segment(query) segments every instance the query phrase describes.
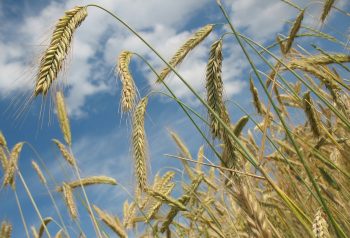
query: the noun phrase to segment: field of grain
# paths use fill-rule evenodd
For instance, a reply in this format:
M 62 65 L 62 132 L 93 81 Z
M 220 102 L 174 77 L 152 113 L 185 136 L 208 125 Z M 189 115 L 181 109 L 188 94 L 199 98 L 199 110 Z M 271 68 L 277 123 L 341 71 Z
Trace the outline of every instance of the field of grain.
M 223 22 L 207 24 L 197 29 L 183 44 L 170 59 L 166 59 L 145 39 L 115 14 L 98 5 L 78 6 L 63 13 L 53 29 L 50 42 L 40 59 L 33 89 L 27 101 L 52 98 L 61 133 L 51 140 L 74 178 L 58 184 L 43 166 L 47 158 L 32 161 L 32 172 L 38 178 L 35 182 L 26 180 L 18 163 L 23 148 L 30 145 L 19 138 L 17 144 L 9 145 L 6 140 L 7 135 L 0 132 L 1 187 L 0 192 L 17 196 L 18 188 L 23 189 L 27 197 L 26 203 L 32 204 L 36 217 L 27 218 L 19 200 L 7 201 L 16 204 L 22 220 L 16 222 L 16 229 L 26 238 L 59 237 L 145 237 L 253 237 L 257 238 L 310 237 L 324 238 L 337 237 L 350 237 L 350 131 L 349 36 L 344 40 L 325 31 L 329 17 L 335 15 L 350 16 L 348 10 L 335 7 L 336 0 L 321 0 L 322 10 L 318 17 L 320 28 L 310 28 L 303 24 L 309 11 L 288 0 L 282 1 L 299 12 L 288 26 L 288 35 L 279 34 L 271 45 L 263 45 L 238 31 L 227 12 L 224 1 L 217 0 L 217 13 L 222 15 Z M 84 177 L 79 166 L 85 161 L 76 159 L 74 153 L 74 134 L 70 124 L 65 97 L 65 91 L 59 76 L 67 63 L 73 38 L 77 30 L 89 16 L 89 8 L 97 8 L 108 14 L 128 31 L 141 40 L 166 65 L 161 69 L 154 68 L 150 62 L 132 49 L 125 49 L 116 56 L 115 74 L 121 85 L 120 114 L 127 118 L 131 129 L 129 134 L 135 182 L 132 196 L 122 204 L 118 203 L 113 204 L 122 208 L 122 214 L 114 214 L 115 208 L 102 209 L 90 199 L 86 187 L 115 186 L 123 190 L 121 184 L 115 178 L 103 175 Z M 164 89 L 164 93 L 179 109 L 205 143 L 197 149 L 197 155 L 175 131 L 168 131 L 177 147 L 178 154 L 166 156 L 182 162 L 182 176 L 177 178 L 175 169 L 165 168 L 151 174 L 148 135 L 145 126 L 149 100 L 160 95 L 153 92 L 139 91 L 130 66 L 131 62 L 138 59 L 154 73 L 154 82 Z M 225 96 L 225 85 L 222 67 L 230 43 L 240 48 L 250 69 L 245 76 L 251 109 L 245 109 Z M 206 91 L 205 98 L 193 88 L 177 69 L 184 60 L 205 40 L 215 33 L 220 36 L 212 40 L 202 84 Z M 36 183 L 45 188 L 49 198 L 50 209 L 55 211 L 55 217 L 49 217 L 39 208 L 36 196 L 29 187 L 28 183 Z M 169 80 L 179 80 L 186 86 L 200 106 L 193 107 L 180 99 L 169 84 Z M 0 219 L 4 219 L 1 224 L 0 238 L 11 238 L 12 222 L 2 216 L 0 203 Z M 244 115 L 239 120 L 233 120 L 228 108 L 233 104 L 236 112 Z M 93 227 L 94 234 L 87 234 L 83 223 Z M 218 26 L 225 25 L 225 33 L 218 32 Z M 57 206 L 57 199 L 64 201 L 65 207 Z M 40 225 L 33 226 L 33 220 L 38 220 Z

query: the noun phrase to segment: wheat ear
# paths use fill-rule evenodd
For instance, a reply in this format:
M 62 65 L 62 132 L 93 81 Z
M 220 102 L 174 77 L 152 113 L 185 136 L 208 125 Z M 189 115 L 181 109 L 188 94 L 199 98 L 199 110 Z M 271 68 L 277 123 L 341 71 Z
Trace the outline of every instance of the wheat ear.
M 323 23 L 329 14 L 331 10 L 331 9 L 335 2 L 335 0 L 325 0 L 325 2 L 321 16 L 321 18 L 320 18 L 322 22 Z
M 176 174 L 172 171 L 168 171 L 161 179 L 155 179 L 155 183 L 152 188 L 154 189 L 152 190 L 159 191 L 166 196 L 168 196 L 174 188 L 175 184 L 171 182 L 171 180 L 174 176 Z M 162 204 L 162 202 L 156 199 L 151 202 L 150 207 L 146 215 L 146 219 L 149 220 L 157 213 L 160 208 Z
M 47 184 L 47 181 L 38 164 L 34 161 L 32 161 L 32 166 L 33 168 L 36 172 L 40 180 L 43 184 Z
M 73 220 L 77 218 L 77 211 L 76 204 L 74 200 L 73 191 L 71 187 L 68 184 L 64 183 L 63 183 L 62 187 L 62 191 L 64 199 L 66 203 L 69 213 Z
M 135 166 L 135 170 L 137 178 L 138 186 L 143 192 L 147 185 L 147 163 L 146 165 L 147 158 L 147 146 L 146 135 L 144 125 L 144 120 L 148 98 L 146 97 L 141 100 L 134 111 L 133 120 L 132 137 L 133 155 Z
M 209 35 L 213 28 L 213 25 L 209 24 L 201 28 L 182 45 L 171 59 L 168 64 L 174 67 L 182 62 L 182 61 L 191 50 L 193 49 Z M 164 80 L 167 75 L 172 71 L 169 67 L 165 67 L 161 72 L 157 81 L 158 82 L 160 82 Z
M 65 141 L 70 147 L 71 145 L 71 133 L 69 120 L 68 115 L 66 110 L 66 106 L 64 101 L 64 97 L 61 91 L 58 91 L 56 94 L 57 114 L 59 121 L 62 133 L 63 133 Z
M 41 238 L 43 235 L 45 228 L 45 226 L 46 228 L 48 224 L 53 221 L 53 218 L 49 217 L 46 217 L 43 221 L 41 225 L 40 226 L 38 233 L 38 237 L 36 238 Z
M 55 139 L 51 140 L 56 144 L 61 153 L 61 154 L 66 161 L 72 166 L 75 166 L 76 162 L 74 158 L 71 154 L 67 149 L 65 145 L 60 142 L 59 140 Z
M 1 226 L 0 235 L 1 238 L 11 238 L 12 229 L 12 225 L 8 222 L 2 222 Z
M 13 148 L 10 155 L 10 158 L 7 163 L 7 166 L 4 177 L 3 186 L 10 185 L 11 185 L 13 189 L 15 185 L 15 174 L 18 164 L 19 155 L 21 151 L 24 144 L 23 142 L 19 142 L 21 143 L 17 143 Z
M 61 229 L 56 233 L 55 238 L 63 238 L 62 233 L 63 233 L 63 229 Z
M 233 132 L 235 135 L 235 136 L 239 137 L 243 129 L 248 122 L 249 121 L 249 117 L 248 116 L 245 116 L 241 117 L 233 128 Z
M 94 204 L 93 207 L 96 212 L 102 221 L 111 229 L 120 237 L 122 238 L 126 238 L 128 237 L 126 232 L 124 228 L 121 224 L 118 218 L 111 215 L 103 211 L 96 206 Z
M 0 148 L 2 146 L 6 148 L 7 147 L 7 143 L 5 138 L 1 130 L 0 133 Z
M 118 65 L 117 67 L 121 82 L 122 82 L 122 86 L 121 105 L 122 111 L 127 112 L 131 110 L 134 106 L 136 98 L 136 93 L 135 84 L 132 76 L 129 69 L 130 60 L 131 60 L 132 53 L 128 51 L 123 51 L 119 56 L 118 61 Z
M 322 211 L 323 210 L 318 210 L 316 214 L 315 213 L 315 218 L 313 224 L 313 231 L 316 238 L 329 238 L 331 237 L 328 230 L 328 226 L 327 222 L 324 217 L 325 216 Z
M 304 14 L 305 10 L 302 10 L 299 14 L 295 21 L 295 22 L 292 27 L 289 34 L 287 41 L 283 47 L 284 51 L 283 53 L 285 54 L 289 53 L 289 52 L 291 48 L 295 38 L 301 26 L 301 23 L 304 17 Z
M 228 117 L 227 112 L 223 100 L 223 93 L 222 68 L 222 63 L 223 59 L 222 54 L 222 40 L 218 40 L 212 44 L 210 49 L 209 58 L 206 70 L 206 81 L 207 101 L 209 106 L 221 117 Z M 222 138 L 223 128 L 218 119 L 214 116 L 215 115 L 208 110 L 210 122 L 211 132 L 214 138 Z
M 72 182 L 66 183 L 71 189 L 75 189 L 75 188 L 83 186 L 87 186 L 97 184 L 102 184 L 117 185 L 117 181 L 113 178 L 112 178 L 105 176 L 93 176 L 86 178 L 82 178 L 81 180 L 77 180 Z M 58 192 L 62 192 L 63 188 L 63 186 L 61 186 L 57 188 L 57 189 Z
M 7 156 L 3 148 L 1 146 L 0 148 L 0 157 L 1 165 L 3 169 L 4 173 L 6 172 L 8 164 Z
M 310 91 L 308 91 L 303 97 L 303 101 L 304 111 L 307 117 L 310 124 L 311 129 L 314 135 L 314 136 L 318 137 L 320 136 L 320 132 L 318 124 L 319 122 L 315 111 L 313 107 L 314 107 L 312 100 L 311 101 Z
M 250 91 L 252 95 L 253 99 L 253 103 L 255 107 L 258 114 L 263 115 L 265 114 L 265 110 L 264 107 L 261 102 L 259 98 L 259 96 L 257 88 L 255 86 L 252 78 L 250 78 Z
M 49 46 L 42 57 L 41 60 L 38 72 L 36 84 L 34 90 L 34 95 L 36 96 L 40 94 L 46 95 L 52 83 L 56 78 L 63 65 L 69 50 L 74 32 L 87 16 L 87 8 L 85 7 L 78 6 L 70 10 L 65 12 L 65 15 L 61 18 L 59 20 L 54 29 Z

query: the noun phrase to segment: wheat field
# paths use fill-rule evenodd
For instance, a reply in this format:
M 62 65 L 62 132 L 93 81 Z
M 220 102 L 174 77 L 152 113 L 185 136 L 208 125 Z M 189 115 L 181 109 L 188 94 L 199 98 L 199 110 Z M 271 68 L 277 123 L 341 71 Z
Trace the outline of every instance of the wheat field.
M 116 15 L 101 6 L 93 4 L 78 6 L 64 12 L 54 27 L 49 44 L 40 59 L 30 99 L 52 98 L 61 133 L 51 140 L 74 179 L 57 184 L 39 160 L 33 159 L 31 173 L 37 176 L 36 184 L 43 187 L 51 200 L 47 202 L 56 215 L 52 217 L 45 215 L 46 211 L 39 209 L 37 195 L 32 192 L 28 185 L 35 182 L 26 180 L 19 165 L 22 149 L 29 145 L 20 139 L 13 145 L 7 144 L 6 135 L 0 132 L 1 187 L 0 193 L 13 193 L 17 199 L 18 189 L 23 189 L 27 196 L 27 202 L 33 205 L 36 217 L 27 218 L 19 201 L 7 201 L 16 204 L 22 219 L 14 224 L 1 214 L 1 207 L 7 204 L 0 204 L 1 231 L 0 238 L 11 238 L 13 229 L 26 238 L 111 237 L 252 237 L 256 238 L 311 237 L 321 238 L 340 237 L 350 237 L 350 124 L 349 43 L 323 31 L 332 15 L 350 16 L 349 10 L 336 7 L 336 0 L 321 0 L 322 10 L 317 17 L 320 28 L 309 28 L 304 21 L 309 13 L 308 7 L 303 8 L 288 0 L 281 1 L 298 11 L 288 26 L 287 35 L 280 33 L 270 45 L 262 44 L 239 32 L 227 12 L 224 1 L 217 0 L 217 14 L 221 14 L 223 21 L 219 23 L 210 23 L 198 28 L 169 59 L 165 59 L 158 51 L 130 26 Z M 86 188 L 93 189 L 99 186 L 114 186 L 123 192 L 122 184 L 113 177 L 102 175 L 84 177 L 79 165 L 85 161 L 76 159 L 74 152 L 74 128 L 71 128 L 64 88 L 56 86 L 69 56 L 72 40 L 78 29 L 89 17 L 89 8 L 97 8 L 110 15 L 119 25 L 139 39 L 164 63 L 164 68 L 157 69 L 133 49 L 126 49 L 116 54 L 115 75 L 120 82 L 120 113 L 130 121 L 130 162 L 133 167 L 134 185 L 131 197 L 122 203 L 113 203 L 123 212 L 115 214 L 116 208 L 103 209 L 90 198 Z M 131 66 L 132 60 L 141 59 L 154 74 L 154 83 L 162 87 L 170 100 L 175 103 L 205 143 L 198 148 L 192 149 L 175 131 L 168 131 L 178 153 L 165 155 L 181 162 L 182 177 L 177 177 L 176 170 L 167 167 L 155 172 L 149 169 L 152 162 L 146 128 L 148 107 L 151 99 L 160 94 L 138 90 Z M 225 76 L 222 66 L 232 44 L 240 48 L 250 69 L 244 76 L 248 86 L 245 93 L 249 96 L 249 108 L 245 109 L 225 96 Z M 211 40 L 202 86 L 206 89 L 204 96 L 197 92 L 178 71 L 180 64 L 191 63 L 184 60 L 205 40 Z M 179 80 L 191 93 L 200 106 L 194 107 L 181 100 L 170 85 L 169 80 Z M 232 109 L 233 103 L 236 114 L 243 115 L 237 120 L 233 120 Z M 226 33 L 218 32 L 218 26 L 224 24 Z M 338 47 L 339 51 L 334 51 L 329 42 Z M 61 200 L 65 206 L 57 206 L 57 199 Z M 85 232 L 92 229 L 93 234 Z

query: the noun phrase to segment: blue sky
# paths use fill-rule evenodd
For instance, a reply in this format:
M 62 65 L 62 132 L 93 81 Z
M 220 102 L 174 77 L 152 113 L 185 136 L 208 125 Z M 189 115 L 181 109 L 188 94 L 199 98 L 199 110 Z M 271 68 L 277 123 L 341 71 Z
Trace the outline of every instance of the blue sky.
M 78 161 L 83 177 L 91 175 L 106 175 L 114 177 L 131 192 L 133 191 L 133 167 L 130 152 L 130 120 L 125 114 L 122 118 L 119 109 L 120 83 L 114 73 L 116 60 L 121 50 L 130 50 L 143 55 L 158 69 L 162 68 L 161 61 L 134 36 L 100 9 L 90 8 L 88 16 L 76 33 L 68 65 L 58 80 L 65 81 L 66 101 L 70 115 L 73 139 L 73 150 Z M 48 41 L 56 20 L 67 10 L 77 5 L 92 3 L 94 1 L 35 1 L 23 0 L 17 1 L 1 0 L 0 8 L 0 129 L 6 137 L 10 148 L 18 141 L 27 141 L 37 150 L 51 174 L 59 181 L 74 179 L 67 168 L 63 170 L 69 174 L 64 175 L 61 167 L 64 163 L 50 139 L 62 138 L 53 109 L 45 111 L 42 122 L 39 121 L 39 113 L 42 102 L 40 98 L 35 99 L 24 113 L 25 117 L 14 119 L 18 114 L 14 102 L 25 103 L 26 96 L 30 95 L 35 77 L 37 63 Z M 101 0 L 97 3 L 116 13 L 138 31 L 168 59 L 196 29 L 206 24 L 225 22 L 214 0 L 146 0 Z M 168 134 L 168 129 L 175 130 L 184 139 L 195 156 L 198 149 L 204 142 L 176 104 L 163 96 L 156 95 L 151 97 L 147 111 L 146 124 L 150 155 L 151 178 L 159 170 L 164 172 L 165 167 L 179 168 L 179 162 L 164 156 L 165 153 L 176 154 L 176 148 Z M 287 34 L 288 26 L 285 21 L 294 19 L 298 11 L 277 0 L 234 0 L 224 2 L 237 28 L 262 43 L 269 43 L 280 33 Z M 225 50 L 231 54 L 225 55 L 223 72 L 226 98 L 236 100 L 245 108 L 250 104 L 247 83 L 249 70 L 248 65 L 236 43 L 228 38 L 224 44 Z M 210 45 L 225 29 L 218 29 L 193 51 L 179 67 L 179 71 L 197 91 L 204 95 L 205 66 Z M 44 216 L 56 217 L 45 191 L 40 185 L 36 176 L 31 168 L 30 161 L 38 159 L 28 146 L 25 146 L 20 161 L 20 167 L 37 201 Z M 122 204 L 127 195 L 121 187 L 98 186 L 87 190 L 93 203 L 116 214 L 121 214 Z M 14 225 L 14 237 L 25 237 L 12 191 L 6 188 L 0 192 L 0 220 L 8 218 Z M 137 58 L 132 58 L 132 71 L 141 96 L 152 90 L 164 90 L 154 83 L 155 78 L 147 67 Z M 170 76 L 167 81 L 178 97 L 191 105 L 205 116 L 205 111 L 177 78 Z M 38 225 L 38 220 L 25 193 L 18 192 L 29 225 Z M 309 10 L 304 23 L 325 30 L 313 16 L 318 14 L 320 6 L 315 3 Z M 230 104 L 229 108 L 234 121 L 243 114 Z M 332 17 L 329 23 L 342 28 L 342 18 Z M 66 217 L 67 224 L 71 224 L 59 195 L 54 194 Z M 90 222 L 84 219 L 83 224 L 86 228 L 88 237 L 93 237 Z M 342 6 L 346 5 L 346 0 L 337 2 Z M 205 132 L 209 135 L 209 130 L 202 126 Z M 18 190 L 23 191 L 18 180 Z M 52 231 L 57 230 L 57 226 L 52 225 Z M 307 1 L 298 0 L 299 5 Z M 83 217 L 84 210 L 80 208 Z

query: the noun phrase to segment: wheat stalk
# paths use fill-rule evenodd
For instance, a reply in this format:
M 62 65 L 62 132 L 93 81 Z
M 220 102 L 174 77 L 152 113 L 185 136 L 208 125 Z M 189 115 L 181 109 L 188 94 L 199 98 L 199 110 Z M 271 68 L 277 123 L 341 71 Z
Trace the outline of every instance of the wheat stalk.
M 42 57 L 39 67 L 36 84 L 34 90 L 34 95 L 36 96 L 40 94 L 46 95 L 52 83 L 56 78 L 63 65 L 69 50 L 74 32 L 87 16 L 87 8 L 85 7 L 78 6 L 64 13 L 66 14 L 61 18 L 59 20 L 54 29 L 49 46 Z
M 61 129 L 62 132 L 65 140 L 68 145 L 71 146 L 71 133 L 69 120 L 68 115 L 66 110 L 66 106 L 64 101 L 64 97 L 61 91 L 57 91 L 56 95 L 57 113 Z
M 135 170 L 137 178 L 139 190 L 140 188 L 143 192 L 147 185 L 147 163 L 146 165 L 147 157 L 147 146 L 146 135 L 144 125 L 144 120 L 148 98 L 146 97 L 140 101 L 135 110 L 133 117 L 132 140 L 133 151 L 133 155 L 135 166 Z
M 174 67 L 180 63 L 181 63 L 188 53 L 193 49 L 209 35 L 213 28 L 213 25 L 209 24 L 201 28 L 182 45 L 171 59 L 168 64 Z M 158 82 L 160 82 L 164 80 L 167 75 L 172 71 L 169 67 L 165 67 L 161 72 L 157 81 Z
M 64 183 L 72 189 L 83 186 L 87 186 L 97 184 L 102 184 L 117 185 L 117 181 L 113 178 L 112 178 L 105 176 L 90 176 L 92 177 L 83 178 L 80 180 L 72 181 L 74 182 Z M 63 186 L 61 186 L 56 189 L 58 192 L 62 192 L 63 190 Z
M 127 51 L 123 51 L 119 56 L 117 69 L 122 83 L 121 108 L 122 107 L 123 112 L 127 112 L 131 110 L 134 106 L 136 98 L 136 93 L 135 84 L 129 69 L 130 60 L 132 55 L 132 52 Z
M 128 237 L 126 232 L 122 225 L 121 224 L 118 218 L 111 215 L 103 211 L 96 206 L 94 204 L 93 207 L 96 212 L 102 221 L 111 229 L 120 237 L 122 238 L 126 238 Z

